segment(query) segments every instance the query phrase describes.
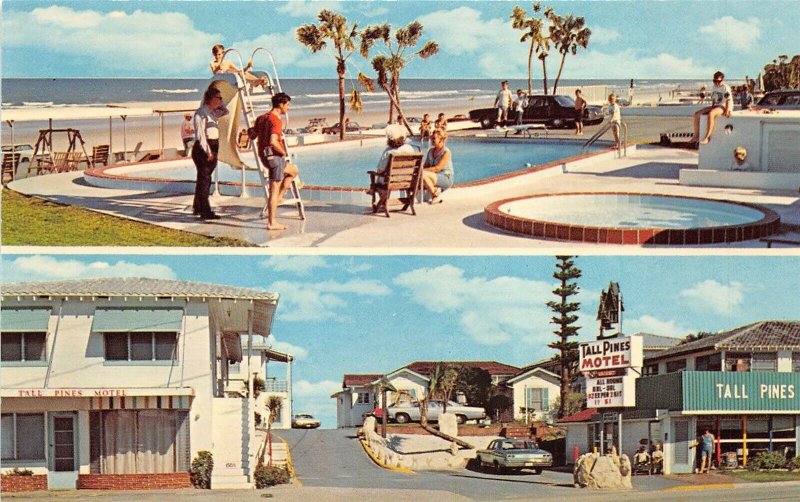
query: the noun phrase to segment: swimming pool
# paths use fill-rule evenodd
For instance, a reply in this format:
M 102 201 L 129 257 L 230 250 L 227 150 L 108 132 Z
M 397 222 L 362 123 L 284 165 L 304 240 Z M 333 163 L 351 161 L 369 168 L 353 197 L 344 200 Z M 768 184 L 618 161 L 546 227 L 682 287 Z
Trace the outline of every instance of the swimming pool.
M 498 201 L 486 207 L 484 218 L 488 224 L 516 233 L 551 239 L 614 244 L 655 244 L 684 245 L 722 243 L 756 239 L 776 232 L 780 224 L 780 217 L 773 210 L 745 203 L 666 195 L 618 193 L 568 193 L 562 194 L 532 196 Z
M 460 185 L 485 182 L 580 155 L 603 150 L 603 146 L 584 151 L 579 142 L 555 140 L 546 141 L 521 139 L 500 140 L 489 138 L 450 138 L 447 143 L 453 155 L 456 184 Z M 307 189 L 319 188 L 325 190 L 336 189 L 361 191 L 369 186 L 367 171 L 375 169 L 377 161 L 386 147 L 383 139 L 369 139 L 362 142 L 357 141 L 292 148 L 291 151 L 301 172 L 300 176 Z M 194 166 L 189 158 L 176 161 L 102 168 L 103 177 L 138 182 L 142 189 L 158 189 L 159 181 L 174 182 L 168 190 L 183 191 L 189 189 L 187 183 L 193 184 L 196 175 Z M 241 185 L 241 171 L 221 163 L 217 170 L 220 182 L 229 185 Z M 257 171 L 246 171 L 246 181 L 248 185 L 261 186 Z M 254 164 L 251 152 L 242 152 L 242 159 L 249 164 Z M 108 187 L 108 181 L 86 179 L 90 184 Z M 95 169 L 89 174 L 98 174 Z

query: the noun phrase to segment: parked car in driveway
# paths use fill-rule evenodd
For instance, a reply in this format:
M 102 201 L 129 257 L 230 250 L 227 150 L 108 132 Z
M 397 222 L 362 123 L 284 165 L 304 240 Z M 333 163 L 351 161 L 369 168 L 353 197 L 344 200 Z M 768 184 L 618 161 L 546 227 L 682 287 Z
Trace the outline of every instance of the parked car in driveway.
M 534 95 L 529 98 L 529 103 L 523 114 L 523 124 L 542 123 L 552 128 L 569 127 L 574 127 L 575 121 L 575 103 L 572 97 L 564 95 Z M 504 124 L 497 124 L 497 108 L 483 108 L 469 111 L 470 119 L 480 123 L 482 128 L 487 129 L 499 125 L 510 125 L 515 123 L 514 113 L 510 113 L 509 120 Z M 591 105 L 584 110 L 584 125 L 593 125 L 601 123 L 603 119 L 602 107 Z
M 389 420 L 402 424 L 413 421 L 417 422 L 421 420 L 421 415 L 419 403 L 416 402 L 404 405 L 392 405 L 387 408 L 388 416 Z M 447 401 L 447 412 L 455 415 L 459 424 L 463 424 L 468 420 L 478 420 L 483 419 L 486 415 L 485 409 L 481 407 L 464 406 L 452 401 Z M 438 421 L 439 416 L 444 410 L 443 402 L 440 400 L 430 400 L 427 406 L 427 416 L 429 421 Z
M 783 90 L 776 90 L 767 92 L 758 102 L 756 106 L 762 108 L 792 110 L 800 110 L 800 89 L 785 89 Z
M 32 158 L 34 149 L 32 145 L 28 144 L 14 144 L 13 147 L 13 151 L 20 153 L 20 163 L 30 162 L 31 158 Z M 7 153 L 12 151 L 12 145 L 2 145 L 2 152 Z
M 499 473 L 513 470 L 532 469 L 535 474 L 541 474 L 543 468 L 552 466 L 553 459 L 551 453 L 538 448 L 535 443 L 527 439 L 498 439 L 492 441 L 486 449 L 477 450 L 477 458 L 479 468 L 492 468 Z
M 310 428 L 308 429 L 318 428 L 320 425 L 320 421 L 309 414 L 298 414 L 293 416 L 291 424 L 293 428 Z
M 356 132 L 367 129 L 366 127 L 362 127 L 356 122 L 351 121 L 346 123 L 346 132 Z M 340 130 L 340 123 L 336 122 L 333 126 L 323 128 L 322 131 L 325 134 L 338 134 Z

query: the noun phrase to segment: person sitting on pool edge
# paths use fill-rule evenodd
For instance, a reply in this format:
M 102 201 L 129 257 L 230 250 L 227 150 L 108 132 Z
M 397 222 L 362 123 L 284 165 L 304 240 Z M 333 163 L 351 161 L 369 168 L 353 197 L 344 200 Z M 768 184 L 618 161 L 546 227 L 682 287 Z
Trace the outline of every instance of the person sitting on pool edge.
M 415 153 L 416 151 L 412 145 L 406 143 L 407 132 L 406 128 L 398 124 L 392 124 L 386 127 L 387 146 L 379 159 L 375 171 L 379 174 L 376 178 L 376 183 L 383 183 L 384 179 L 380 175 L 385 172 L 389 164 L 390 156 L 392 154 Z M 374 192 L 370 189 L 366 193 L 370 195 Z
M 733 108 L 733 97 L 730 87 L 724 83 L 724 73 L 717 71 L 713 76 L 713 85 L 710 95 L 711 106 L 705 107 L 695 112 L 693 119 L 693 135 L 689 143 L 707 144 L 709 142 L 715 126 L 716 119 L 721 115 L 727 117 L 731 116 Z M 700 121 L 702 115 L 707 115 L 707 130 L 704 138 L 698 142 L 699 138 Z
M 433 147 L 428 150 L 424 160 L 423 183 L 425 190 L 431 194 L 430 204 L 442 203 L 441 196 L 442 192 L 453 186 L 454 181 L 454 177 L 451 151 L 446 146 L 447 132 L 441 129 L 436 129 L 432 136 L 432 141 Z
M 228 73 L 233 73 L 238 74 L 240 70 L 232 61 L 222 60 L 226 48 L 221 44 L 217 44 L 212 47 L 212 54 L 214 58 L 210 63 L 210 67 L 213 74 Z M 255 87 L 262 87 L 265 91 L 268 85 L 268 81 L 266 77 L 258 77 L 249 71 L 253 65 L 252 60 L 249 60 L 242 70 L 246 81 Z

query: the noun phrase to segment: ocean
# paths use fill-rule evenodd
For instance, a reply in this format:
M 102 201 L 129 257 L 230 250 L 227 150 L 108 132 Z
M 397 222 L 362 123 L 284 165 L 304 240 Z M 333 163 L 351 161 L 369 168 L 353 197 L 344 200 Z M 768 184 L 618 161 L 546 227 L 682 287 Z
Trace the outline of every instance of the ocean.
M 137 102 L 200 101 L 208 79 L 151 79 L 147 78 L 117 79 L 102 78 L 98 79 L 64 78 L 42 79 L 13 78 L 0 80 L 0 91 L 3 109 L 35 107 L 93 106 Z M 435 103 L 462 102 L 466 99 L 481 104 L 492 101 L 499 88 L 499 81 L 495 79 L 463 79 L 455 80 L 433 79 L 402 79 L 401 84 L 401 98 L 403 102 L 423 105 L 427 102 Z M 333 79 L 282 79 L 282 90 L 292 95 L 293 109 L 324 109 L 338 106 L 337 80 Z M 699 88 L 702 82 L 695 80 L 635 80 L 636 92 L 668 92 L 679 86 L 683 88 Z M 578 80 L 564 79 L 558 85 L 566 87 L 596 85 L 607 85 L 611 90 L 626 95 L 630 80 Z M 366 106 L 388 103 L 385 94 L 380 89 L 372 93 L 362 92 L 362 100 Z M 518 88 L 527 89 L 527 79 L 510 79 L 511 90 Z M 541 79 L 534 79 L 534 92 L 542 92 Z M 349 79 L 347 85 L 348 93 L 355 83 Z M 266 100 L 266 95 L 255 98 Z

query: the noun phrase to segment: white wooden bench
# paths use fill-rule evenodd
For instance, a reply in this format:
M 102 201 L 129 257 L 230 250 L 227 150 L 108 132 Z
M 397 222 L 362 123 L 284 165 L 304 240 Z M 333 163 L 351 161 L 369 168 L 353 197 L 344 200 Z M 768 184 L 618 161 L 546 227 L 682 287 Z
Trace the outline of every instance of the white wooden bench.
M 548 135 L 548 131 L 547 127 L 543 124 L 524 124 L 522 125 L 506 126 L 505 131 L 504 137 L 508 137 L 509 133 L 513 131 L 515 135 L 524 133 L 528 137 L 538 137 L 540 131 L 544 131 L 546 138 Z

